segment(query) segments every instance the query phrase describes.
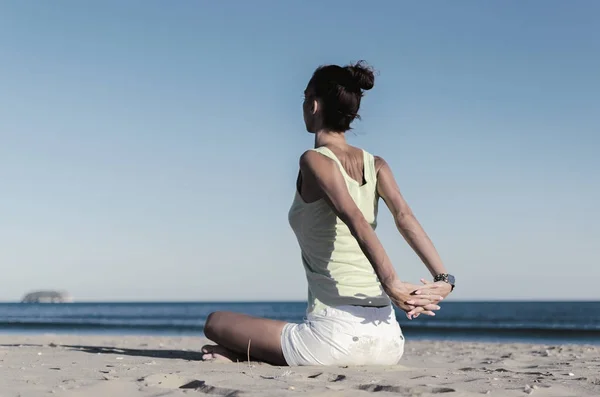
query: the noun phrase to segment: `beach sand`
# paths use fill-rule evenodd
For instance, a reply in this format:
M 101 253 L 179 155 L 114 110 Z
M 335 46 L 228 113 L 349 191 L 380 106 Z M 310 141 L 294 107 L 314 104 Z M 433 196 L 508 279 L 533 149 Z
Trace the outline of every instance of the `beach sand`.
M 225 396 L 371 396 L 376 395 L 429 396 L 587 396 L 600 396 L 600 346 L 507 344 L 431 341 L 407 341 L 405 355 L 400 365 L 383 367 L 279 367 L 256 363 L 212 363 L 200 361 L 199 349 L 207 340 L 193 337 L 97 336 L 71 336 L 55 335 L 33 336 L 0 335 L 0 397 L 70 396 L 111 397 L 208 395 Z

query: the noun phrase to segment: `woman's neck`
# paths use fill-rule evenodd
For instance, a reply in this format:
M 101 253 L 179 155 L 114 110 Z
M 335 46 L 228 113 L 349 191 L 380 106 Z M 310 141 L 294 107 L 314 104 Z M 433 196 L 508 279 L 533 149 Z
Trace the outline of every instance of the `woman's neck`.
M 348 145 L 346 141 L 345 135 L 344 133 L 321 130 L 315 133 L 315 140 L 314 147 L 317 148 L 323 146 L 331 145 L 333 146 L 344 147 Z

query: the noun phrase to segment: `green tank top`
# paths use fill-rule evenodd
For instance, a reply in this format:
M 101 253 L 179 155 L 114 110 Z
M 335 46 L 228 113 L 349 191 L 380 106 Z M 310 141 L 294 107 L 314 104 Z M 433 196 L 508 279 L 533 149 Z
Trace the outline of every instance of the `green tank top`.
M 308 283 L 308 313 L 328 307 L 347 305 L 374 306 L 385 306 L 391 304 L 389 297 L 385 294 L 372 266 L 348 228 L 343 221 L 338 218 L 324 199 L 309 203 L 304 202 L 297 189 L 288 215 L 289 223 L 297 238 L 300 247 L 302 260 Z M 377 176 L 374 157 L 363 150 L 365 183 L 361 185 L 348 175 L 338 158 L 331 150 L 325 147 L 320 147 L 313 150 L 335 161 L 346 183 L 349 193 L 367 221 L 375 230 L 377 223 L 378 199 L 376 184 Z

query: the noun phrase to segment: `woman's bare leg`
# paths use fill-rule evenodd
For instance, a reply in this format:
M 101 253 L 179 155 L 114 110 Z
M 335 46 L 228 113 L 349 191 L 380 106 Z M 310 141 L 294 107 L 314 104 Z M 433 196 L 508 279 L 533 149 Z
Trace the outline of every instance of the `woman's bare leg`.
M 204 330 L 205 336 L 226 350 L 222 350 L 213 346 L 206 346 L 202 349 L 208 349 L 205 353 L 227 358 L 237 355 L 247 357 L 249 348 L 251 358 L 275 365 L 283 366 L 287 365 L 281 347 L 281 334 L 286 322 L 249 316 L 244 314 L 228 312 L 214 312 L 208 316 Z M 227 351 L 233 353 L 228 355 Z

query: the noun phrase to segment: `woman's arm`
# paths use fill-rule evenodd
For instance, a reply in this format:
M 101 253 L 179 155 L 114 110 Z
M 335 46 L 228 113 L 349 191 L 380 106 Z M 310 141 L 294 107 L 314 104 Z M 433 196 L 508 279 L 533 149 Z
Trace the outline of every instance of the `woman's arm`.
M 336 163 L 332 160 L 314 151 L 307 151 L 300 157 L 300 165 L 303 181 L 307 183 L 313 183 L 321 190 L 323 197 L 335 213 L 348 227 L 350 231 L 357 241 L 361 249 L 371 264 L 384 290 L 396 305 L 411 315 L 419 313 L 433 315 L 433 310 L 440 310 L 436 303 L 443 299 L 433 284 L 420 286 L 401 282 L 388 256 L 373 229 L 366 220 L 349 193 L 344 179 Z M 420 290 L 418 298 L 412 295 L 416 290 Z
M 439 255 L 432 242 L 414 215 L 411 209 L 403 197 L 393 175 L 391 169 L 382 157 L 376 157 L 376 165 L 378 170 L 377 177 L 377 187 L 378 193 L 383 199 L 393 216 L 398 230 L 407 242 L 421 259 L 433 276 L 447 272 Z
M 338 217 L 349 227 L 350 231 L 357 241 L 361 249 L 371 264 L 382 285 L 389 285 L 399 278 L 385 250 L 371 226 L 367 221 L 349 193 L 344 179 L 336 163 L 325 156 L 314 151 L 307 151 L 300 157 L 300 167 L 303 179 L 307 183 L 314 182 L 320 189 L 324 198 Z

